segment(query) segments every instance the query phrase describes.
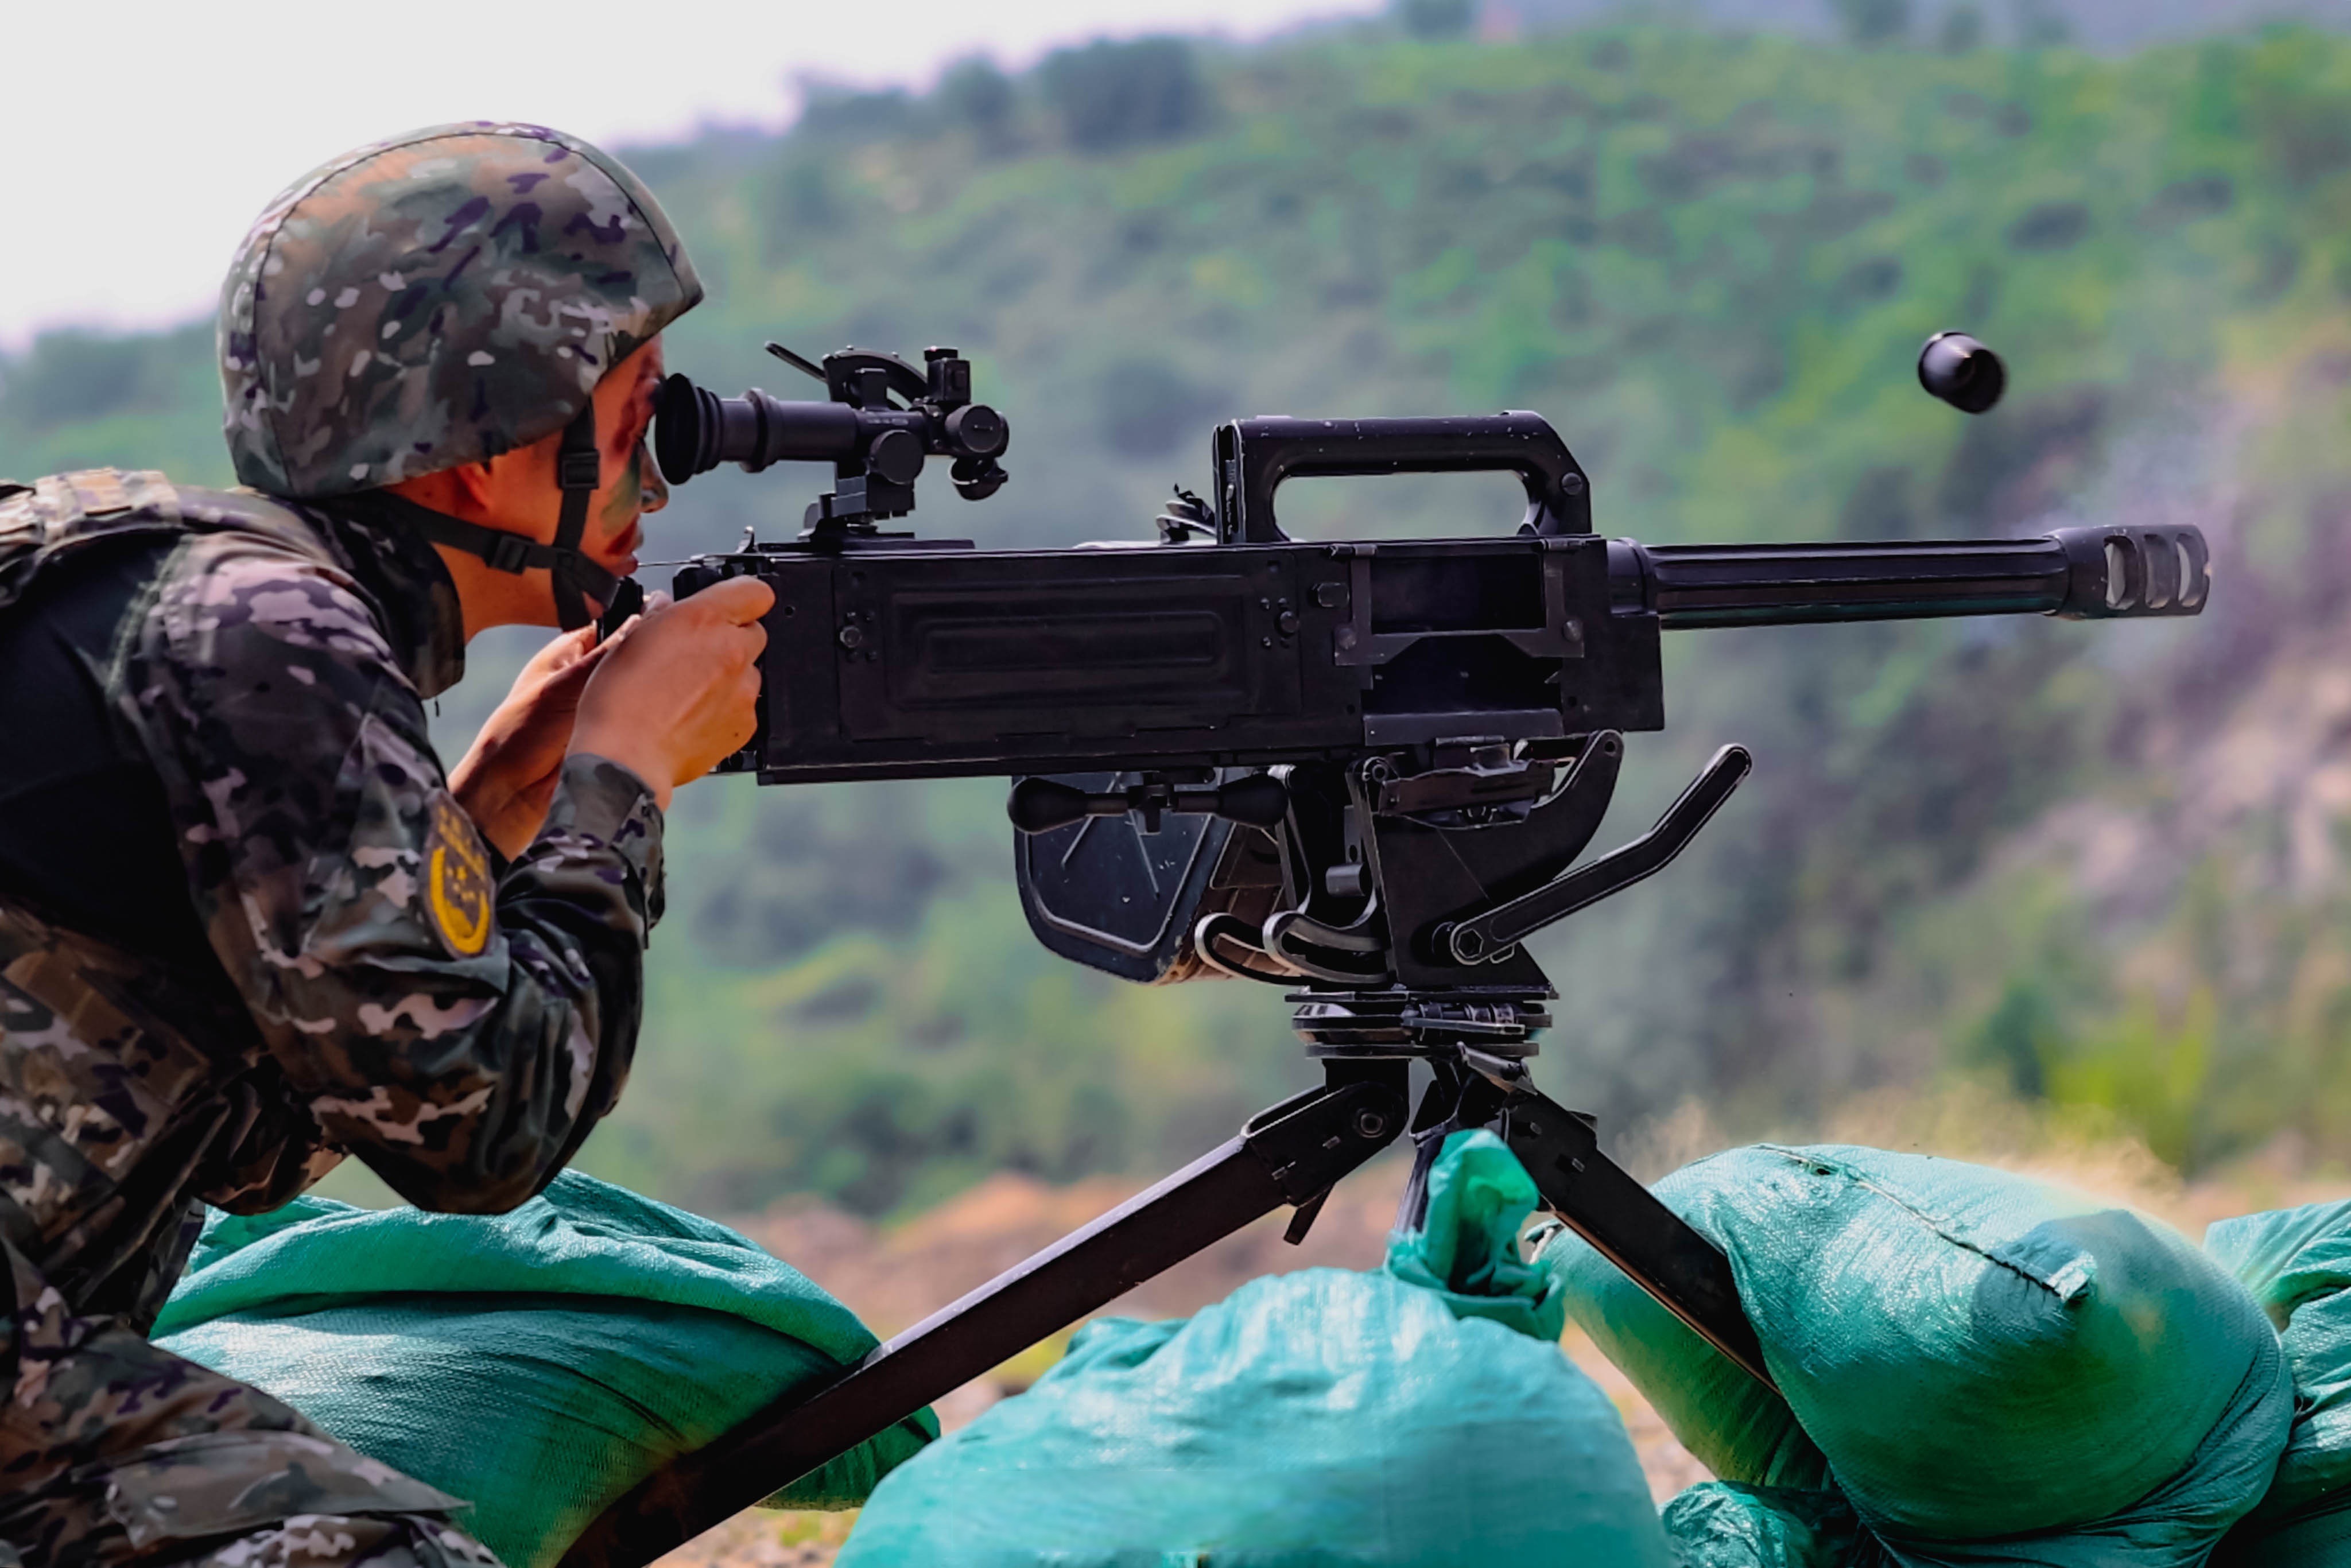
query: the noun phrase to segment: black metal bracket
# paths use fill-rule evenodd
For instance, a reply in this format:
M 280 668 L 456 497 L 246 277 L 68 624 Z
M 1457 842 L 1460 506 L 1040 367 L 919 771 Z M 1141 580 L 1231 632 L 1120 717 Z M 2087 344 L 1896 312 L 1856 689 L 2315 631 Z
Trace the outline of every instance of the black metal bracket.
M 1437 929 L 1433 937 L 1447 957 L 1464 966 L 1493 961 L 1509 956 L 1517 943 L 1539 930 L 1651 876 L 1672 862 L 1752 769 L 1752 756 L 1744 747 L 1733 745 L 1721 747 L 1698 777 L 1643 837 L 1516 898 Z

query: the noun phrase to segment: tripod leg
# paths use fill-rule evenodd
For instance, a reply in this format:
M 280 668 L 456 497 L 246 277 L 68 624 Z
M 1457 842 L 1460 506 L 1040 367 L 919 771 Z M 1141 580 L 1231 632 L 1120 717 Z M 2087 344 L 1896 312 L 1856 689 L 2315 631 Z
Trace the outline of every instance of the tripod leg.
M 1398 1061 L 1350 1067 L 1330 1063 L 1331 1082 L 1259 1115 L 1238 1137 L 903 1333 L 812 1393 L 798 1393 L 747 1419 L 714 1443 L 680 1458 L 606 1509 L 564 1556 L 560 1568 L 639 1568 L 1123 1293 L 1280 1206 L 1309 1204 L 1396 1136 L 1405 1124 L 1405 1064 Z
M 1562 1107 L 1534 1089 L 1520 1065 L 1486 1059 L 1479 1070 L 1502 1091 L 1500 1135 L 1531 1174 L 1547 1207 L 1657 1301 L 1767 1387 L 1774 1386 L 1754 1331 L 1740 1306 L 1729 1262 L 1720 1250 L 1599 1150 L 1594 1126 L 1588 1118 Z

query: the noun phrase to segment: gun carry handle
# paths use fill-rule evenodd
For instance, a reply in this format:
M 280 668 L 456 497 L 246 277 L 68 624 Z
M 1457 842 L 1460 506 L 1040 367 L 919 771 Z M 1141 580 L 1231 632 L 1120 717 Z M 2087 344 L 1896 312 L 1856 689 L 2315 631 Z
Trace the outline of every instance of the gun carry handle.
M 1216 428 L 1213 449 L 1222 544 L 1285 542 L 1275 518 L 1272 501 L 1274 490 L 1287 478 L 1419 473 L 1508 471 L 1519 474 L 1529 501 L 1524 530 L 1544 536 L 1591 533 L 1589 479 L 1547 420 L 1531 412 L 1510 412 L 1493 415 L 1334 420 L 1261 416 L 1231 421 Z

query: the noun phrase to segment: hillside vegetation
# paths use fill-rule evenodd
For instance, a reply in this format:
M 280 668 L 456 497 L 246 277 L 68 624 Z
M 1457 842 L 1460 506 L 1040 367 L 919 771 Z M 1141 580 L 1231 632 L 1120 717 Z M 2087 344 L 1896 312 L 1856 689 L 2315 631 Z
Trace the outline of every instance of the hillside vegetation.
M 1007 490 L 972 507 L 938 486 L 914 520 L 925 532 L 1012 546 L 1143 535 L 1169 483 L 1203 484 L 1209 424 L 1235 412 L 1362 415 L 1523 407 L 1545 413 L 1592 473 L 1601 528 L 1657 541 L 2004 535 L 2107 517 L 2199 521 L 2214 536 L 2221 588 L 2201 621 L 2113 628 L 2036 622 L 1701 633 L 1668 644 L 1669 733 L 1641 738 L 1604 841 L 1635 833 L 1717 744 L 1753 747 L 1757 776 L 1670 873 L 1561 927 L 1539 949 L 1564 994 L 1541 1075 L 1552 1092 L 1624 1123 L 1703 1097 L 1730 1131 L 1805 1122 L 1857 1088 L 1967 1076 L 2106 1119 L 2189 1167 L 2288 1134 L 2351 1155 L 2351 925 L 2335 828 L 2351 792 L 2351 641 L 2336 608 L 2351 580 L 2351 41 L 2294 29 L 2105 58 L 2062 48 L 1943 51 L 1619 27 L 1500 45 L 1354 35 L 1222 53 L 1167 40 L 1070 52 L 1018 78 L 967 66 L 930 94 L 823 95 L 789 137 L 726 133 L 629 154 L 687 235 L 713 298 L 672 332 L 671 363 L 717 387 L 810 392 L 758 346 L 958 344 L 1014 428 Z M 798 1189 L 886 1215 L 1008 1167 L 1054 1179 L 1167 1166 L 1309 1074 L 1270 994 L 1235 987 L 1129 988 L 1049 959 L 1019 916 L 997 782 L 771 790 L 724 779 L 679 797 L 646 1037 L 625 1106 L 588 1147 L 589 1167 L 691 1204 L 739 1209 Z M 55 333 L 0 367 L 0 473 L 114 462 L 223 480 L 207 329 L 124 338 Z M 1466 479 L 1323 482 L 1284 492 L 1284 520 L 1304 534 L 1504 531 L 1517 519 L 1513 485 Z M 821 476 L 791 468 L 698 478 L 654 526 L 655 554 L 790 529 Z M 1917 392 L 1910 365 L 1928 332 L 1959 324 L 2009 356 L 2011 401 L 1972 423 Z M 515 650 L 500 643 L 445 716 L 458 739 Z

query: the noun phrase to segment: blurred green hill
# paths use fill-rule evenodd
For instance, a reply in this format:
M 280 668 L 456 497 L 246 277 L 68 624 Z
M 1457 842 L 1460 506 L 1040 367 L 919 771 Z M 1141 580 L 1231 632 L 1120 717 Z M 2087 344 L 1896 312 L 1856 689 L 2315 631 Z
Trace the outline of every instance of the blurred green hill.
M 1236 412 L 1360 415 L 1529 407 L 1547 414 L 1592 473 L 1600 528 L 1656 541 L 2004 535 L 2107 517 L 2197 521 L 2214 537 L 2221 587 L 2200 622 L 2103 628 L 2040 622 L 1705 633 L 1668 644 L 1669 734 L 1641 739 L 1604 842 L 1635 833 L 1717 744 L 1752 746 L 1758 775 L 1673 872 L 1561 928 L 1541 949 L 1563 994 L 1541 1073 L 1552 1092 L 1625 1124 L 1702 1096 L 1730 1131 L 1807 1118 L 1858 1089 L 1970 1076 L 2110 1121 L 2189 1167 L 2283 1135 L 2351 1156 L 2351 923 L 2337 825 L 2351 804 L 2351 40 L 2291 28 L 2104 57 L 2065 47 L 1960 48 L 1619 26 L 1493 43 L 1350 30 L 1240 51 L 1163 40 L 1071 50 L 1017 78 L 974 62 L 928 93 L 820 93 L 789 136 L 724 132 L 628 154 L 689 237 L 713 299 L 672 332 L 671 362 L 711 384 L 803 392 L 758 346 L 959 344 L 1014 426 L 1010 486 L 979 507 L 930 493 L 916 527 L 1004 546 L 1144 537 L 1169 484 L 1205 481 L 1208 425 Z M 1048 959 L 1019 917 L 997 781 L 763 791 L 722 779 L 680 795 L 646 1034 L 624 1108 L 588 1146 L 589 1167 L 687 1204 L 738 1210 L 799 1189 L 888 1215 L 1007 1167 L 1051 1179 L 1168 1166 L 1308 1075 L 1278 1002 L 1252 987 L 1127 988 Z M 57 332 L 0 365 L 0 473 L 111 463 L 223 480 L 207 329 L 131 337 Z M 1293 486 L 1283 516 L 1301 534 L 1508 531 L 1516 486 L 1487 476 Z M 821 476 L 791 468 L 698 478 L 654 525 L 655 554 L 790 529 Z M 2011 401 L 1972 423 L 1917 392 L 1910 365 L 1929 331 L 1963 324 L 2009 356 Z M 475 681 L 444 706 L 454 747 L 519 653 L 477 643 Z
M 2289 19 L 2338 28 L 2351 22 L 2351 6 L 2343 0 L 1404 0 L 1398 8 L 1426 31 L 1454 27 L 1488 33 L 1567 27 L 1633 19 L 1848 39 L 1868 45 L 1926 44 L 1956 50 L 1988 43 L 2037 45 L 2066 42 L 2108 52 Z

